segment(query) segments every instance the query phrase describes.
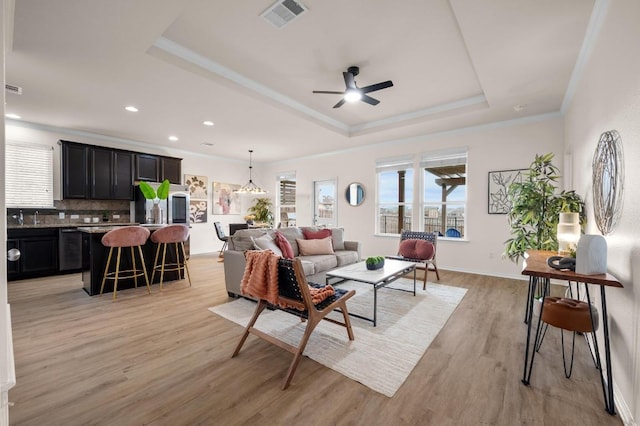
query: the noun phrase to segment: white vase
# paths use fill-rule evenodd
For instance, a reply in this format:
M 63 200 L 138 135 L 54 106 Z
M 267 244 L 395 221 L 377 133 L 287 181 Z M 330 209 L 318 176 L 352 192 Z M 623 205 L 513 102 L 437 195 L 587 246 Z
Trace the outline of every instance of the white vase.
M 161 222 L 161 210 L 158 203 L 154 203 L 153 207 L 152 208 L 152 213 L 153 223 L 156 224 L 160 224 Z

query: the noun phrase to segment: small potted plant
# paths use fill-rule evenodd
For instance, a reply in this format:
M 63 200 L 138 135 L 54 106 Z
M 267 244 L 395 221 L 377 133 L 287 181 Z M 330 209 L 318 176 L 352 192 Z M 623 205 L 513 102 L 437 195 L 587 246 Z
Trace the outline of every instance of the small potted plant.
M 366 260 L 366 266 L 368 270 L 376 270 L 382 268 L 384 265 L 385 258 L 381 256 L 371 256 L 373 257 L 368 257 Z

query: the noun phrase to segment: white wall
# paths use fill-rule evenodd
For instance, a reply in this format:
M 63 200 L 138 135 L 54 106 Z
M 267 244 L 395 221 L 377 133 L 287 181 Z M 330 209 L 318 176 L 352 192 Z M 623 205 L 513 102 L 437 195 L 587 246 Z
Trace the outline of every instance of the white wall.
M 640 180 L 640 169 L 637 163 L 640 158 L 640 56 L 638 50 L 640 39 L 640 3 L 636 0 L 618 0 L 609 2 L 604 21 L 565 117 L 566 149 L 573 155 L 573 180 L 576 191 L 588 195 L 588 233 L 599 234 L 592 209 L 592 197 L 591 164 L 597 143 L 602 132 L 614 129 L 621 135 L 624 152 L 625 173 L 622 217 L 616 229 L 606 237 L 608 248 L 608 270 L 623 283 L 625 289 L 608 289 L 607 296 L 610 318 L 614 381 L 633 418 L 640 419 L 640 224 L 640 201 L 637 185 Z
M 217 239 L 213 225 L 214 220 L 222 223 L 226 230 L 229 223 L 244 222 L 244 216 L 247 209 L 251 204 L 251 198 L 241 197 L 241 215 L 212 215 L 212 185 L 214 181 L 230 183 L 243 184 L 248 181 L 248 162 L 229 160 L 211 156 L 198 155 L 175 149 L 168 149 L 148 144 L 133 143 L 83 134 L 79 135 L 68 132 L 63 129 L 44 129 L 40 126 L 12 122 L 8 122 L 6 129 L 6 137 L 7 141 L 27 142 L 53 146 L 54 150 L 54 199 L 59 200 L 61 196 L 61 190 L 60 147 L 57 142 L 62 139 L 77 142 L 182 158 L 182 173 L 207 177 L 209 201 L 207 222 L 194 224 L 191 229 L 191 243 L 190 249 L 192 254 L 206 253 L 218 251 L 223 243 Z
M 460 130 L 401 141 L 389 142 L 371 147 L 272 164 L 261 174 L 272 178 L 265 185 L 275 185 L 275 178 L 278 172 L 295 170 L 297 182 L 297 224 L 302 225 L 311 225 L 313 216 L 313 181 L 338 177 L 338 227 L 345 227 L 345 238 L 363 242 L 363 256 L 395 254 L 398 247 L 398 237 L 375 236 L 375 198 L 376 178 L 375 165 L 376 159 L 406 154 L 414 154 L 419 157 L 422 152 L 453 147 L 468 147 L 468 172 L 467 241 L 438 241 L 437 266 L 446 269 L 520 278 L 520 266 L 502 258 L 505 240 L 510 237 L 506 215 L 491 215 L 487 214 L 488 180 L 488 171 L 528 168 L 537 153 L 556 152 L 556 166 L 563 168 L 563 123 L 559 115 L 552 115 Z M 344 198 L 344 191 L 350 182 L 359 182 L 364 185 L 366 192 L 364 203 L 356 208 L 348 205 Z

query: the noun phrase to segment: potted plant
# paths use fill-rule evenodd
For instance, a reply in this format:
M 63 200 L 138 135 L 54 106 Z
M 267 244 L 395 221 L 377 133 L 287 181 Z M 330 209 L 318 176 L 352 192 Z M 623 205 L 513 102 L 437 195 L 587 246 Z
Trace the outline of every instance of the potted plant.
M 271 199 L 264 197 L 266 198 L 256 198 L 254 201 L 254 205 L 248 209 L 249 213 L 253 216 L 256 222 L 271 224 L 273 223 L 273 213 L 271 212 L 272 204 Z
M 153 200 L 153 206 L 151 211 L 153 223 L 161 223 L 159 202 L 168 198 L 169 192 L 170 183 L 168 179 L 166 179 L 160 184 L 156 190 L 148 183 L 142 180 L 139 184 L 140 189 L 145 199 L 149 200 Z
M 524 176 L 523 181 L 512 183 L 509 188 L 508 195 L 512 207 L 508 214 L 508 219 L 512 237 L 505 241 L 505 250 L 504 255 L 516 263 L 528 249 L 550 250 L 554 251 L 558 250 L 558 243 L 556 233 L 560 212 L 576 212 L 580 214 L 580 223 L 582 227 L 586 222 L 586 216 L 584 210 L 584 203 L 581 197 L 573 191 L 565 191 L 557 192 L 557 181 L 560 177 L 558 168 L 552 164 L 553 152 L 542 155 L 537 155 Z
M 368 257 L 366 260 L 366 266 L 368 270 L 374 270 L 382 268 L 384 265 L 385 258 L 381 256 L 371 256 L 373 257 Z

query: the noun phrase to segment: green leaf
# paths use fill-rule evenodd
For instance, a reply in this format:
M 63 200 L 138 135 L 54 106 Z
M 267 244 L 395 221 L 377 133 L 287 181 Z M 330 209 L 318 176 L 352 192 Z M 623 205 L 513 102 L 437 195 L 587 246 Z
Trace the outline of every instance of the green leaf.
M 170 183 L 168 179 L 165 179 L 159 186 L 157 190 L 157 198 L 163 200 L 168 198 L 170 186 Z
M 145 199 L 149 199 L 152 200 L 156 198 L 156 193 L 154 189 L 146 182 L 142 181 L 139 183 L 139 187 Z

